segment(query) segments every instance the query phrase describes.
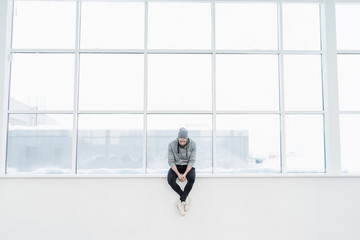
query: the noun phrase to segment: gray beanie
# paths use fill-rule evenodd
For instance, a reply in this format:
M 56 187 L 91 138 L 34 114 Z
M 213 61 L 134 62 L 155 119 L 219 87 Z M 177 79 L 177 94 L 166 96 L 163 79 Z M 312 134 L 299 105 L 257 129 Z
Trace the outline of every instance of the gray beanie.
M 179 129 L 178 138 L 183 138 L 188 139 L 188 130 L 182 127 L 182 128 Z

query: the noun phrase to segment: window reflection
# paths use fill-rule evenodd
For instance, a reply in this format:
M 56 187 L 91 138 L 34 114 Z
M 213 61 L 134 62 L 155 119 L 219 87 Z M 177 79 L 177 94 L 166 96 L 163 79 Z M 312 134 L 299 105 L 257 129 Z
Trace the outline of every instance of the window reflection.
M 143 173 L 143 124 L 142 115 L 134 114 L 135 115 L 123 114 L 81 114 L 79 117 L 78 144 L 78 152 L 77 157 L 78 167 L 77 172 L 82 174 L 89 173 Z
M 9 114 L 9 126 L 7 152 L 7 173 L 12 174 L 16 173 L 57 174 L 71 173 L 72 151 L 72 115 L 56 114 Z
M 217 115 L 216 148 L 217 172 L 231 173 L 262 172 L 280 172 L 280 125 L 279 116 L 275 115 L 266 116 L 258 115 L 225 115 Z

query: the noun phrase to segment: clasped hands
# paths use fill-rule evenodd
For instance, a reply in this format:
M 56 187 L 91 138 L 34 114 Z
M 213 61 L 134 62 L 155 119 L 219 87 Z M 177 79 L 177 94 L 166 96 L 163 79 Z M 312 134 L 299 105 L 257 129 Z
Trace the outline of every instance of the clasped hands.
M 180 182 L 184 182 L 186 179 L 186 175 L 184 174 L 180 174 L 178 177 Z

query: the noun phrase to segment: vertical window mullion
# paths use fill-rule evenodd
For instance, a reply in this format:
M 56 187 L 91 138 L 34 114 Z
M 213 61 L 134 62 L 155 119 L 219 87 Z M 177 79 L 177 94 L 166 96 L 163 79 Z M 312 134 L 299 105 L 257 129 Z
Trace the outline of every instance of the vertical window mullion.
M 77 172 L 77 151 L 78 129 L 78 116 L 79 94 L 79 84 L 80 62 L 80 55 L 79 51 L 80 47 L 80 42 L 81 20 L 81 1 L 77 1 L 76 4 L 76 22 L 75 55 L 75 77 L 74 86 L 73 119 L 73 135 L 72 150 L 73 148 L 72 155 L 72 174 L 76 174 Z
M 144 127 L 143 132 L 144 130 L 143 145 L 143 168 L 145 175 L 147 172 L 147 119 L 148 93 L 148 2 L 145 2 L 145 13 L 144 11 L 145 16 L 145 20 L 144 32 L 145 30 L 144 37 L 144 110 L 143 108 L 144 113 L 143 115 Z
M 279 67 L 278 65 L 279 73 L 279 96 L 280 118 L 280 130 L 281 162 L 281 171 L 284 175 L 286 172 L 286 150 L 285 127 L 285 115 L 284 110 L 285 112 L 284 105 L 285 107 L 284 90 L 284 69 L 283 58 L 284 60 L 283 51 L 283 34 L 282 3 L 278 3 L 277 13 L 278 19 L 278 45 L 279 55 L 278 53 L 279 61 Z
M 212 173 L 216 175 L 216 68 L 216 48 L 215 35 L 216 37 L 215 21 L 216 13 L 215 2 L 211 2 L 211 38 L 212 60 Z
M 12 57 L 11 49 L 12 35 L 13 9 L 14 3 L 13 1 L 0 1 L 0 37 L 0 57 L 1 55 L 0 64 L 0 79 L 5 79 L 0 84 L 0 96 L 1 100 L 0 111 L 0 170 L 0 176 L 6 175 L 7 161 L 6 159 L 7 151 L 8 121 L 9 121 L 9 99 L 10 89 L 10 73 Z
M 336 42 L 336 32 L 335 28 L 336 24 L 335 11 L 335 0 L 328 0 L 321 4 L 321 31 L 323 51 L 322 57 L 323 69 L 324 114 L 325 120 L 324 119 L 325 139 L 326 173 L 333 174 L 341 173 L 340 133 L 339 110 L 338 84 Z

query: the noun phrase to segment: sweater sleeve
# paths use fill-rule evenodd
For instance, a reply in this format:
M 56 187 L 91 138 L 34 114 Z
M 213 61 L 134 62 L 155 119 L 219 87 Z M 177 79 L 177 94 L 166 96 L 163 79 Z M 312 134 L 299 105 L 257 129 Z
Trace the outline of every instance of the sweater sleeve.
M 174 166 L 175 164 L 175 157 L 172 151 L 172 148 L 170 143 L 168 146 L 168 163 L 170 167 Z
M 191 150 L 189 161 L 188 165 L 192 166 L 193 167 L 195 163 L 196 159 L 196 151 L 197 151 L 196 147 L 196 143 L 194 142 L 193 142 L 193 146 Z

